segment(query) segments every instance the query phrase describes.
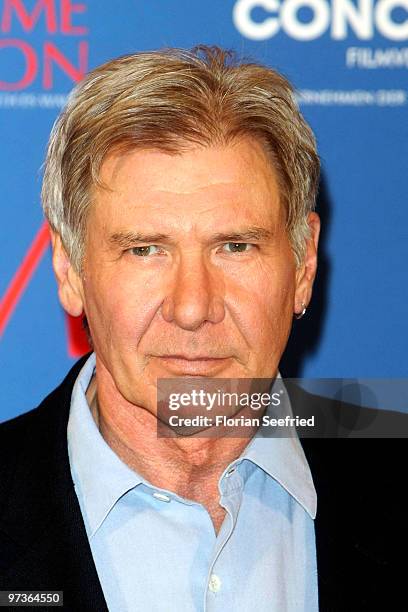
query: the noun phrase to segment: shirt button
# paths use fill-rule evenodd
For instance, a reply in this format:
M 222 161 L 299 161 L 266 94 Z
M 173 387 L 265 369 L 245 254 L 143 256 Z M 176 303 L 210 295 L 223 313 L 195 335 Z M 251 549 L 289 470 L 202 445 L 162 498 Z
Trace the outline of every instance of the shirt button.
M 219 591 L 221 587 L 221 581 L 219 577 L 215 574 L 212 574 L 209 581 L 209 590 L 215 593 Z
M 153 495 L 155 498 L 161 501 L 168 502 L 170 502 L 170 497 L 164 494 L 158 492 L 154 492 Z

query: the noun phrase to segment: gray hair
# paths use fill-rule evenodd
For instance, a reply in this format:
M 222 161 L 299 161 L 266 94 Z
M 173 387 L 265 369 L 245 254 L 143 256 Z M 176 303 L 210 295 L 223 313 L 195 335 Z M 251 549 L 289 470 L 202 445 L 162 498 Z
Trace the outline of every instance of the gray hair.
M 236 139 L 247 136 L 254 137 L 263 144 L 278 175 L 280 194 L 286 210 L 286 226 L 297 264 L 302 262 L 305 251 L 305 241 L 309 236 L 307 214 L 314 209 L 319 177 L 319 163 L 314 136 L 298 109 L 290 83 L 278 72 L 256 63 L 239 61 L 231 51 L 201 45 L 192 50 L 170 49 L 132 54 L 112 60 L 91 71 L 73 90 L 64 109 L 52 129 L 46 157 L 42 194 L 43 210 L 51 226 L 60 236 L 69 257 L 78 272 L 82 266 L 87 215 L 95 187 L 104 187 L 99 178 L 101 166 L 108 153 L 129 151 L 133 149 L 156 149 L 176 154 L 192 146 L 227 145 Z

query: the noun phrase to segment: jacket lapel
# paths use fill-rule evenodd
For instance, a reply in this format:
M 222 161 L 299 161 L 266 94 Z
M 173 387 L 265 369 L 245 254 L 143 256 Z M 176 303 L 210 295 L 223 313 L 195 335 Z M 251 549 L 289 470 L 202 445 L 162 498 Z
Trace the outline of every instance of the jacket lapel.
M 401 592 L 404 582 L 400 560 L 405 552 L 407 533 L 402 497 L 398 492 L 402 484 L 405 452 L 403 440 L 368 440 L 316 439 L 302 439 L 302 444 L 312 473 L 317 495 L 317 513 L 315 521 L 316 546 L 320 609 L 324 611 L 365 610 L 383 609 L 399 609 L 405 596 Z
M 64 607 L 71 610 L 91 611 L 106 611 L 107 607 L 95 567 L 70 472 L 67 443 L 67 424 L 73 383 L 83 363 L 83 358 L 71 371 L 60 387 L 44 400 L 38 409 L 13 421 L 15 426 L 7 424 L 3 426 L 3 436 L 2 453 L 10 468 L 0 485 L 2 503 L 0 517 L 0 543 L 3 547 L 0 583 L 2 589 L 39 590 L 59 590 L 64 592 Z

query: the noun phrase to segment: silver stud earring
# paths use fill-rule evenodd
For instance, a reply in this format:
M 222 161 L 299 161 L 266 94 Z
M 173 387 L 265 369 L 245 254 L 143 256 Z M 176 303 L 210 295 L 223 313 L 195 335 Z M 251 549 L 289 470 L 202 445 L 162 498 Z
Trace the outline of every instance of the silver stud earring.
M 305 303 L 303 302 L 301 303 L 302 311 L 299 313 L 294 315 L 296 319 L 301 319 L 304 315 L 305 314 L 307 309 Z

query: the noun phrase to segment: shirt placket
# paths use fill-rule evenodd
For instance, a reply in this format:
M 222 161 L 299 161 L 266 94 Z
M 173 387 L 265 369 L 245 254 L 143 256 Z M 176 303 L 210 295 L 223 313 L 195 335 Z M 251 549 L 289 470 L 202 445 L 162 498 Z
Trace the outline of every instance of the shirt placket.
M 243 487 L 243 480 L 236 466 L 227 471 L 220 484 L 221 495 L 219 504 L 226 510 L 226 516 L 218 535 L 215 546 L 213 558 L 209 568 L 204 597 L 204 612 L 218 612 L 218 610 L 225 610 L 225 601 L 223 596 L 223 587 L 225 590 L 224 577 L 221 572 L 217 569 L 221 564 L 222 554 L 233 534 L 236 525 L 238 514 L 242 499 Z

